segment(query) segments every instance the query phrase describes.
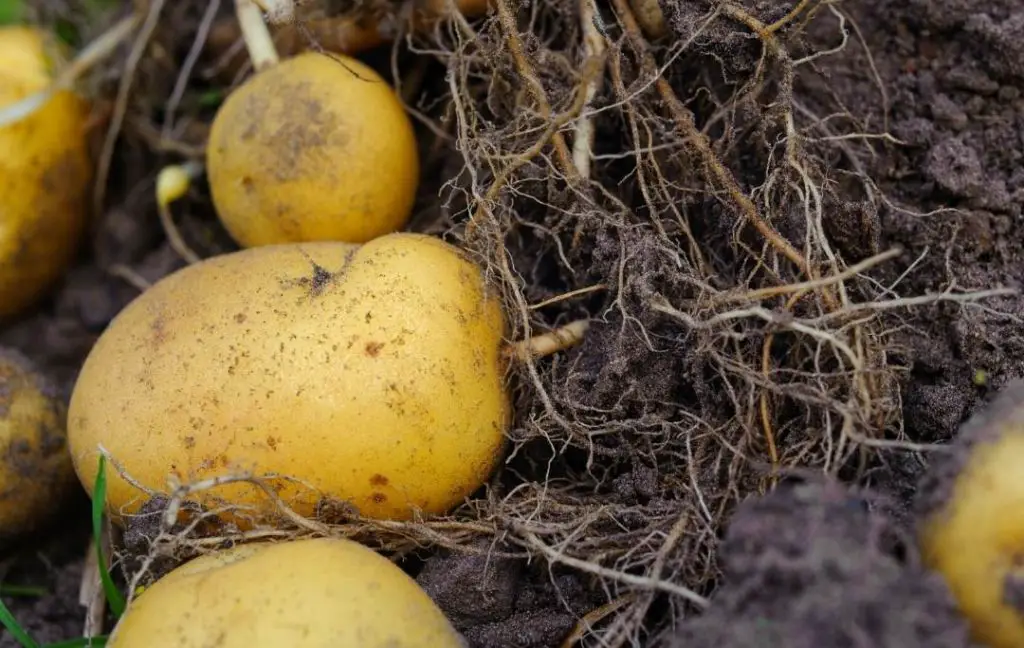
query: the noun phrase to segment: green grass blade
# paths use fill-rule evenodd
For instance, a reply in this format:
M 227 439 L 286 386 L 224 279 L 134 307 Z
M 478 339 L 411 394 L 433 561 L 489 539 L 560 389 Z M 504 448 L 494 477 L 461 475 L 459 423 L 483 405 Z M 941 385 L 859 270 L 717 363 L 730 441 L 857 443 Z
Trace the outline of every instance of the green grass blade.
M 47 588 L 37 586 L 0 583 L 0 596 L 36 598 L 46 595 L 48 592 Z
M 24 15 L 24 8 L 22 0 L 0 0 L 0 25 L 10 25 L 19 24 L 23 21 Z
M 98 556 L 100 576 L 109 607 L 116 617 L 120 617 L 123 613 L 126 605 L 125 600 L 114 583 L 108 569 L 102 546 L 102 527 L 107 485 L 105 467 L 105 456 L 101 455 L 99 459 L 99 465 L 94 487 L 94 492 L 92 502 L 92 520 L 95 545 Z
M 23 648 L 39 648 L 39 646 L 26 632 L 17 621 L 4 603 L 0 600 L 0 622 Z

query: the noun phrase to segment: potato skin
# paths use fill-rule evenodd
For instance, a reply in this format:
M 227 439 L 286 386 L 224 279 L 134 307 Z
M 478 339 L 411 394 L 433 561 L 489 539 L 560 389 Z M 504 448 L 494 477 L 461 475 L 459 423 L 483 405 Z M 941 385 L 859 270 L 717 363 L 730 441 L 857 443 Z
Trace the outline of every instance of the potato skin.
M 150 488 L 163 490 L 171 473 L 185 482 L 247 470 L 291 476 L 319 490 L 328 501 L 346 501 L 371 518 L 409 519 L 415 506 L 427 513 L 441 513 L 458 504 L 485 481 L 499 459 L 509 414 L 501 353 L 503 318 L 499 302 L 487 290 L 478 267 L 452 246 L 432 237 L 395 233 L 358 246 L 329 242 L 257 247 L 209 259 L 163 279 L 124 309 L 99 339 L 80 372 L 69 408 L 69 439 L 79 477 L 88 490 L 95 476 L 98 443 L 106 447 L 131 475 Z M 199 494 L 199 501 L 214 505 L 214 495 L 236 504 L 267 505 L 265 496 L 248 484 L 236 484 Z M 302 515 L 313 515 L 321 496 L 295 483 L 281 481 L 279 493 Z M 117 477 L 108 486 L 108 502 L 116 519 L 121 508 L 136 511 L 141 493 Z
M 419 180 L 418 148 L 412 125 L 392 87 L 371 68 L 350 57 L 307 52 L 286 60 L 250 78 L 224 101 L 212 125 L 207 150 L 207 168 L 213 202 L 223 225 L 242 247 L 306 241 L 340 241 L 360 243 L 401 229 L 410 217 Z
M 0 458 L 0 545 L 6 545 L 36 531 L 49 522 L 77 483 L 66 441 L 66 406 L 54 387 L 42 377 L 25 357 L 11 349 L 0 347 Z
M 951 445 L 950 452 L 936 455 L 927 475 L 918 488 L 919 540 L 925 564 L 943 575 L 964 615 L 970 623 L 974 639 L 992 648 L 1010 648 L 1024 646 L 1024 472 L 1021 459 L 1024 455 L 1024 382 L 1017 381 L 1006 388 L 988 405 L 963 426 Z
M 263 647 L 336 648 L 463 648 L 465 644 L 441 611 L 415 581 L 383 556 L 350 540 L 321 538 L 243 545 L 188 561 L 153 584 L 133 601 L 113 632 L 108 644 L 111 648 L 149 648 L 155 645 L 172 645 L 178 648 L 258 648 Z
M 88 110 L 86 102 L 68 91 L 58 93 L 36 112 L 20 121 L 0 127 L 0 224 L 0 320 L 12 318 L 34 305 L 65 272 L 73 259 L 87 219 L 88 193 L 92 178 L 92 165 L 86 133 Z M 50 81 L 47 65 L 47 43 L 42 33 L 26 27 L 2 27 L 0 31 L 0 105 L 10 105 L 46 87 Z

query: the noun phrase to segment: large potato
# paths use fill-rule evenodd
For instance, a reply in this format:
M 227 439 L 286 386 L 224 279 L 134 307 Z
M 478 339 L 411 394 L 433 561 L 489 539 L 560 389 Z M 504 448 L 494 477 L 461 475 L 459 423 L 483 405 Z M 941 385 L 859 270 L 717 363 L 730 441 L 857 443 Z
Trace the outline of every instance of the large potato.
M 302 515 L 312 515 L 320 498 L 351 503 L 367 517 L 409 519 L 415 507 L 428 514 L 447 511 L 484 483 L 499 459 L 508 413 L 501 354 L 503 318 L 497 298 L 487 291 L 480 269 L 452 246 L 430 237 L 395 233 L 360 246 L 328 242 L 257 247 L 207 260 L 166 277 L 123 310 L 99 339 L 80 373 L 70 404 L 69 439 L 78 474 L 88 490 L 96 474 L 98 446 L 103 445 L 133 478 L 159 491 L 172 473 L 185 482 L 243 471 L 271 472 L 305 481 L 317 494 L 294 483 L 278 482 L 279 493 Z M 233 484 L 200 494 L 201 501 L 213 506 L 216 495 L 233 504 L 266 504 L 263 494 L 248 484 Z M 108 484 L 113 516 L 136 509 L 142 494 L 118 477 Z
M 291 242 L 328 240 L 360 243 L 401 229 L 410 217 L 420 177 L 417 144 L 411 122 L 393 88 L 371 68 L 349 57 L 307 51 L 258 73 L 232 93 L 221 106 L 212 125 L 207 150 L 207 169 L 213 202 L 222 223 L 237 242 L 245 247 Z
M 63 275 L 75 254 L 86 220 L 92 169 L 86 134 L 87 103 L 69 91 L 60 91 L 29 117 L 0 127 L 0 289 L 0 320 L 15 316 L 38 301 L 49 287 Z M 52 81 L 49 63 L 51 50 L 45 36 L 31 27 L 0 27 L 0 105 L 8 106 L 46 88 Z
M 153 584 L 133 601 L 115 628 L 107 645 L 113 648 L 150 648 L 154 646 L 238 648 L 459 648 L 466 645 L 437 606 L 412 578 L 391 562 L 367 548 L 349 540 L 319 538 L 286 542 L 243 545 L 187 562 Z
M 945 577 L 963 614 L 970 622 L 975 640 L 992 648 L 1012 648 L 1024 646 L 1024 511 L 1024 471 L 1021 459 L 1024 455 L 1024 382 L 1018 381 L 1007 388 L 989 405 L 964 425 L 946 453 L 937 456 L 918 490 L 920 518 L 920 543 L 925 563 Z
M 39 374 L 29 361 L 20 354 L 7 348 L 0 348 L 0 462 L 0 545 L 16 540 L 35 531 L 51 520 L 75 485 L 76 479 L 66 442 L 66 408 L 64 402 L 53 386 Z

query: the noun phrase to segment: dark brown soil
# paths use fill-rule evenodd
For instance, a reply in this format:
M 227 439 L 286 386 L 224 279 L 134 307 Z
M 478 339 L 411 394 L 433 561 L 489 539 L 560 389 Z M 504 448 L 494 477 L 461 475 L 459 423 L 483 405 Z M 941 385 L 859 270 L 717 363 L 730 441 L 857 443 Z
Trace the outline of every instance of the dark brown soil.
M 951 595 L 940 577 L 919 568 L 912 539 L 889 520 L 876 495 L 854 493 L 835 483 L 784 484 L 770 495 L 743 503 L 734 516 L 719 550 L 724 578 L 706 613 L 682 623 L 676 635 L 665 641 L 666 648 L 809 648 L 825 646 L 832 648 L 874 648 L 923 647 L 969 648 L 967 624 L 957 617 Z
M 550 402 L 542 406 L 534 388 L 516 390 L 523 421 L 512 431 L 520 451 L 498 485 L 534 484 L 517 492 L 536 497 L 544 478 L 551 477 L 546 509 L 533 527 L 534 500 L 512 500 L 480 516 L 497 536 L 450 542 L 473 550 L 429 552 L 409 568 L 474 646 L 559 647 L 584 615 L 626 595 L 636 597 L 631 613 L 650 624 L 640 643 L 717 648 L 969 646 L 942 581 L 917 567 L 912 538 L 915 493 L 929 457 L 902 449 L 863 452 L 832 471 L 865 492 L 811 480 L 741 506 L 719 544 L 713 522 L 768 483 L 757 402 L 723 374 L 723 348 L 760 359 L 762 332 L 718 346 L 649 306 L 655 294 L 684 302 L 698 291 L 678 270 L 679 256 L 651 227 L 625 226 L 584 213 L 580 247 L 548 234 L 562 218 L 559 209 L 538 209 L 505 241 L 530 303 L 598 283 L 619 286 L 614 295 L 600 293 L 537 311 L 552 326 L 587 314 L 595 318 L 585 343 L 543 371 Z M 874 135 L 842 140 L 824 161 L 830 172 L 824 228 L 850 264 L 899 244 L 904 252 L 871 275 L 885 298 L 1022 285 L 1024 270 L 1024 7 L 1019 0 L 848 0 L 832 7 L 819 6 L 805 38 L 789 43 L 793 59 L 840 43 L 842 24 L 849 39 L 842 53 L 808 62 L 792 88 L 797 120 L 806 125 L 831 115 L 818 129 L 822 139 L 857 131 Z M 28 354 L 69 394 L 82 360 L 109 321 L 139 292 L 114 269 L 125 265 L 149 283 L 184 265 L 163 239 L 152 198 L 155 173 L 181 151 L 158 151 L 151 132 L 134 121 L 117 147 L 102 214 L 78 264 L 40 309 L 0 328 L 0 343 Z M 886 320 L 885 352 L 896 383 L 890 397 L 905 441 L 945 442 L 992 393 L 1024 373 L 1023 302 L 1015 296 L 974 302 L 954 301 L 907 307 Z M 42 597 L 2 597 L 38 642 L 78 637 L 85 617 L 77 593 L 88 536 L 84 499 L 46 541 L 11 558 L 3 583 L 44 587 Z M 672 32 L 659 57 L 675 42 L 692 40 L 702 53 L 677 60 L 673 83 L 704 124 L 718 108 L 757 125 L 759 105 L 724 106 L 697 86 L 740 84 L 756 71 L 761 47 L 749 31 L 720 20 L 704 30 L 709 1 L 662 2 Z M 563 547 L 571 558 L 646 572 L 679 518 L 697 519 L 661 564 L 662 578 L 691 586 L 712 602 L 705 612 L 647 589 L 629 590 L 536 553 L 528 538 Z M 683 206 L 717 275 L 707 281 L 723 291 L 754 271 L 731 243 L 739 227 L 720 201 L 699 195 Z M 426 178 L 413 228 L 441 234 L 460 219 L 458 190 L 438 207 L 438 186 L 463 170 L 460 156 L 451 146 L 424 144 Z M 159 36 L 174 64 L 143 66 L 135 87 L 140 96 L 167 97 L 202 16 L 203 3 L 181 2 L 165 18 L 177 30 Z M 774 403 L 779 443 L 789 459 L 816 441 L 825 403 L 794 388 Z M 201 184 L 173 209 L 187 240 L 203 257 L 232 247 L 210 212 L 207 189 Z M 709 125 L 746 192 L 764 183 L 765 160 L 744 148 L 779 135 L 756 127 L 731 133 Z M 633 174 L 632 161 L 615 155 L 629 121 L 605 114 L 597 120 L 601 173 Z M 548 167 L 526 165 L 516 199 L 534 205 L 568 200 Z M 514 112 L 511 67 L 490 79 L 489 116 L 498 122 Z M 202 145 L 210 110 L 185 102 L 179 149 Z M 745 9 L 767 24 L 785 15 L 795 2 L 747 0 Z M 793 241 L 805 236 L 799 204 L 789 222 L 781 218 L 777 228 Z M 733 482 L 737 458 L 715 463 L 724 444 L 752 458 Z M 544 82 L 555 84 L 568 63 L 552 58 Z M 780 364 L 794 351 L 781 333 L 772 353 Z M 47 1 L 44 18 L 67 14 L 70 2 Z M 678 495 L 691 491 L 721 494 L 711 504 Z M 639 206 L 641 191 L 630 184 L 620 199 Z M 557 38 L 544 32 L 527 43 L 530 52 Z M 112 97 L 118 73 L 97 82 Z M 574 15 L 576 2 L 554 2 L 564 15 Z M 572 415 L 557 426 L 547 407 Z M 149 118 L 160 128 L 161 109 L 152 106 Z M 497 547 L 517 558 L 488 555 Z M 386 68 L 389 51 L 374 54 Z M 17 645 L 4 634 L 0 648 Z

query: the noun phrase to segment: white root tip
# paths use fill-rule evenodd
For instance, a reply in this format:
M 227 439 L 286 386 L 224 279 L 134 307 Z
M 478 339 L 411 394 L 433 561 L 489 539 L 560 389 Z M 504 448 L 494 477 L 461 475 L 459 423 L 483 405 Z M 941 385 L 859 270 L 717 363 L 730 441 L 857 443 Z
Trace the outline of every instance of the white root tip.
M 582 341 L 590 325 L 589 320 L 577 320 L 548 333 L 532 337 L 512 345 L 509 350 L 512 356 L 522 361 L 531 357 L 535 359 L 549 356 L 574 346 Z

